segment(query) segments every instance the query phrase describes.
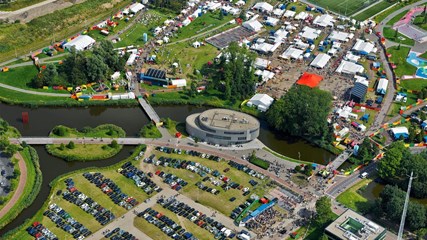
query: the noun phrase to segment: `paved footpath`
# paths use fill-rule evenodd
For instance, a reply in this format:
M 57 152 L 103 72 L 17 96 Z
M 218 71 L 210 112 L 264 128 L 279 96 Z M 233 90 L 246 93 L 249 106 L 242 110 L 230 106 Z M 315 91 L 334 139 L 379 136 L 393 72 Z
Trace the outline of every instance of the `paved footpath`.
M 21 154 L 19 153 L 20 152 L 16 153 L 14 157 L 18 159 L 18 165 L 21 173 L 20 175 L 19 182 L 17 188 L 12 197 L 7 203 L 0 211 L 0 219 L 7 213 L 8 213 L 11 208 L 15 205 L 21 196 L 24 191 L 25 186 L 27 181 L 27 168 L 24 160 Z
M 15 87 L 1 83 L 0 82 L 0 87 L 6 88 L 7 89 L 16 91 L 29 94 L 38 95 L 46 96 L 57 97 L 70 97 L 70 94 L 51 93 L 44 92 L 40 92 L 23 89 Z

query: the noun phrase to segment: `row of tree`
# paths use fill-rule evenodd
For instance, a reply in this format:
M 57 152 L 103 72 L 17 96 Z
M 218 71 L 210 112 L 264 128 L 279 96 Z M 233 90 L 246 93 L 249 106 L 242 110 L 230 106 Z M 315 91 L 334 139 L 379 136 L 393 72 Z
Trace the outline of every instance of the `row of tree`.
M 420 198 L 427 198 L 427 152 L 425 151 L 419 154 L 411 154 L 409 150 L 404 145 L 402 141 L 398 141 L 391 144 L 385 154 L 383 159 L 378 164 L 378 170 L 379 176 L 387 182 L 391 184 L 399 186 L 402 189 L 406 190 L 408 182 L 407 174 L 413 171 L 417 178 L 413 180 L 411 194 L 413 197 Z
M 292 136 L 298 136 L 310 138 L 316 138 L 330 143 L 333 132 L 327 121 L 331 106 L 332 97 L 330 93 L 316 88 L 310 88 L 306 86 L 296 85 L 290 89 L 286 95 L 282 96 L 282 98 L 274 102 L 267 113 L 267 122 L 276 129 L 286 133 Z
M 186 5 L 186 1 L 174 0 L 150 0 L 150 5 L 154 6 L 156 8 L 161 8 L 171 10 L 177 13 L 179 13 Z
M 379 152 L 379 150 L 376 144 L 375 144 L 367 138 L 365 138 L 363 142 L 359 145 L 359 149 L 357 153 L 350 157 L 350 161 L 358 165 L 362 164 L 366 164 L 370 162 Z
M 111 74 L 116 71 L 122 71 L 124 68 L 126 56 L 121 58 L 114 49 L 112 42 L 107 40 L 103 40 L 90 51 L 82 52 L 84 51 L 72 51 L 70 55 L 68 55 L 61 65 L 48 64 L 45 69 L 44 69 L 32 79 L 31 83 L 32 87 L 39 88 L 46 86 L 75 86 L 93 82 L 102 81 L 108 79 Z

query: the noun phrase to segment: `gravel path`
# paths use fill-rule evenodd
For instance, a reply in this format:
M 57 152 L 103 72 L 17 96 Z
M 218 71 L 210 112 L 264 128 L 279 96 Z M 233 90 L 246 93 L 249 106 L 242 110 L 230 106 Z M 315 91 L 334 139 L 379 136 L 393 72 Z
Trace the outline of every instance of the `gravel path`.
M 51 93 L 41 92 L 34 91 L 22 89 L 17 87 L 15 87 L 1 83 L 0 82 L 0 87 L 24 93 L 29 94 L 45 96 L 58 97 L 70 97 L 70 94 Z
M 16 204 L 24 191 L 25 186 L 27 181 L 27 168 L 24 160 L 21 154 L 19 152 L 15 154 L 15 157 L 19 160 L 18 163 L 19 168 L 21 173 L 20 176 L 19 182 L 17 188 L 12 197 L 7 203 L 0 211 L 0 219 L 6 214 L 7 214 L 12 207 Z

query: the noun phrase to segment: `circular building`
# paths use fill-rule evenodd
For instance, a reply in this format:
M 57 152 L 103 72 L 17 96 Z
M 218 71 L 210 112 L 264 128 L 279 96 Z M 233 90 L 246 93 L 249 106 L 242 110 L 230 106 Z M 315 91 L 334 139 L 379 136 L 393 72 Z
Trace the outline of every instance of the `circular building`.
M 199 113 L 189 115 L 186 119 L 186 130 L 190 136 L 198 138 L 201 141 L 205 141 L 209 143 L 227 146 L 249 142 L 257 138 L 259 134 L 260 123 L 257 119 L 247 114 L 226 109 L 212 109 Z

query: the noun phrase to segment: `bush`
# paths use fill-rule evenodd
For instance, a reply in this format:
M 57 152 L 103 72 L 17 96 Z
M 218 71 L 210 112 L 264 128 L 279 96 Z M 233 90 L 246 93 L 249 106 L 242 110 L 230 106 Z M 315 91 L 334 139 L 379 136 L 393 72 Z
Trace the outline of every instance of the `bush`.
M 55 135 L 60 136 L 65 136 L 67 134 L 68 130 L 69 129 L 67 129 L 63 126 L 59 126 L 55 127 L 52 131 Z
M 271 164 L 267 161 L 259 158 L 257 158 L 254 154 L 250 157 L 249 162 L 263 169 L 268 170 L 268 169 L 270 165 Z
M 71 141 L 67 144 L 67 148 L 72 149 L 76 148 L 75 147 L 75 145 L 73 141 Z
M 114 140 L 108 145 L 112 148 L 118 148 L 119 146 L 116 140 Z

